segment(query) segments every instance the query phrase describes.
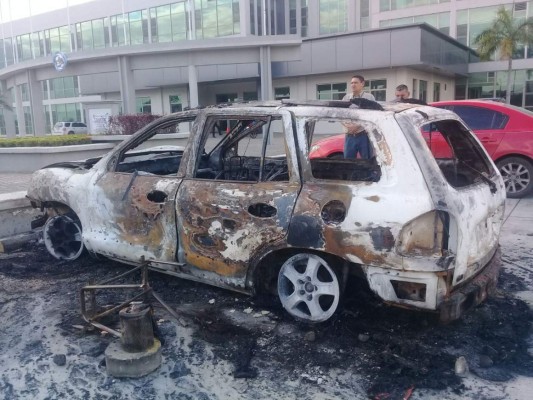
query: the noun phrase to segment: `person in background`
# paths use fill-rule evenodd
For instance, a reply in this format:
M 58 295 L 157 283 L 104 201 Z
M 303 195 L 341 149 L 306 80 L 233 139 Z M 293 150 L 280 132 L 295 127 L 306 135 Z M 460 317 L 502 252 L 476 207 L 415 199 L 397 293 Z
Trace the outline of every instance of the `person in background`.
M 406 84 L 401 84 L 396 87 L 395 95 L 395 99 L 394 101 L 399 102 L 403 101 L 402 100 L 410 98 L 410 93 Z
M 358 153 L 362 159 L 367 159 L 372 157 L 372 153 L 367 133 L 362 126 L 356 123 L 345 124 L 345 134 L 346 132 L 344 147 L 344 158 L 356 158 Z M 375 101 L 374 96 L 370 93 L 364 91 L 365 81 L 364 77 L 360 75 L 353 75 L 350 82 L 351 93 L 347 93 L 342 100 L 349 100 L 357 98 L 362 98 Z

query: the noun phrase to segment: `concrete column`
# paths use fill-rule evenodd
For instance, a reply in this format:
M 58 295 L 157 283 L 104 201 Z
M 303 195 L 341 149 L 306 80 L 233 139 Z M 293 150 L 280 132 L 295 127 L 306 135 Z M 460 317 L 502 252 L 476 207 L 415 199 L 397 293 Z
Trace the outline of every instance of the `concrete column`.
M 241 1 L 239 5 L 240 31 L 240 36 L 249 36 L 251 33 L 250 15 L 251 9 L 249 1 Z
M 19 134 L 20 136 L 24 136 L 26 135 L 26 131 L 23 107 L 21 89 L 21 85 L 15 85 L 14 88 L 15 99 L 16 111 L 17 123 L 18 121 Z
M 198 78 L 197 69 L 195 65 L 188 65 L 188 74 L 189 96 L 189 107 L 192 108 L 198 107 L 199 103 L 198 92 Z
M 260 49 L 260 72 L 261 88 L 260 99 L 264 101 L 273 99 L 272 73 L 271 62 L 271 51 L 270 46 L 261 46 Z
M 120 90 L 122 105 L 122 110 L 124 114 L 132 114 L 136 113 L 135 93 L 133 73 L 131 69 L 130 61 L 129 57 L 125 56 L 119 56 L 117 60 L 118 60 L 118 65 L 120 85 Z
M 307 37 L 315 37 L 319 36 L 319 0 L 308 0 L 308 18 Z
M 15 120 L 15 113 L 13 109 L 7 109 L 5 106 L 3 109 L 4 122 L 5 120 L 6 136 L 7 138 L 11 138 L 16 136 Z M 1 92 L 3 95 L 3 100 L 11 106 L 11 98 L 8 91 L 6 81 L 0 81 Z
M 35 70 L 27 70 L 27 75 L 29 96 L 30 100 L 31 112 L 33 123 L 34 132 L 35 136 L 44 136 L 46 132 L 45 114 L 43 104 L 43 98 L 42 87 L 41 83 L 37 80 L 35 74 Z M 19 130 L 20 128 L 21 120 L 19 120 Z
M 360 12 L 359 13 L 360 7 L 360 1 L 348 1 L 347 4 L 347 31 L 352 32 L 357 31 L 360 26 L 359 22 Z

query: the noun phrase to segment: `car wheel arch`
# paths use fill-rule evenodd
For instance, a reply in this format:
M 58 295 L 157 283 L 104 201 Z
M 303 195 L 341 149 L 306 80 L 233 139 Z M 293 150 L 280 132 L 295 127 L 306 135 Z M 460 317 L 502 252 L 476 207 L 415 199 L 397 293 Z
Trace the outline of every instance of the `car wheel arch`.
M 281 301 L 278 295 L 277 289 L 278 281 L 278 275 L 284 263 L 291 258 L 300 254 L 308 254 L 320 257 L 329 265 L 336 275 L 339 282 L 341 300 L 343 295 L 348 276 L 351 270 L 350 266 L 350 262 L 336 255 L 330 253 L 302 248 L 282 248 L 270 252 L 263 257 L 251 266 L 248 272 L 248 277 L 247 281 L 251 287 L 252 294 L 256 296 L 270 296 L 275 298 L 276 303 L 281 305 Z
M 77 213 L 70 207 L 62 202 L 54 201 L 46 201 L 41 203 L 41 207 L 47 217 L 43 227 L 43 239 L 48 253 L 57 259 L 69 261 L 72 261 L 78 258 L 86 251 L 82 239 L 82 235 L 83 227 Z M 64 249 L 68 246 L 68 251 Z

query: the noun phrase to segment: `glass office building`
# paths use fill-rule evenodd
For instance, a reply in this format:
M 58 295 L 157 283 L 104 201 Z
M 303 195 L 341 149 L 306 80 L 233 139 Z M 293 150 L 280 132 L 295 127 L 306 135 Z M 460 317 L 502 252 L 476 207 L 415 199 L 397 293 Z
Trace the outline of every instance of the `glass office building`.
M 8 0 L 0 0 L 0 87 L 5 100 L 13 105 L 13 111 L 0 110 L 0 134 L 39 135 L 49 133 L 56 121 L 65 120 L 90 122 L 92 113 L 106 111 L 112 114 L 145 112 L 164 114 L 191 107 L 232 100 L 295 98 L 333 99 L 342 97 L 348 90 L 347 82 L 355 72 L 367 77 L 366 88 L 379 100 L 392 99 L 396 85 L 403 83 L 410 87 L 412 95 L 429 101 L 459 98 L 497 97 L 504 94 L 507 70 L 497 59 L 481 63 L 470 49 L 477 34 L 490 25 L 498 8 L 493 1 L 463 0 L 186 0 L 179 1 L 139 0 L 74 0 L 47 5 L 39 0 L 29 0 L 20 5 Z M 533 109 L 533 50 L 522 45 L 514 56 L 512 104 Z M 502 1 L 517 20 L 533 16 L 533 1 Z M 65 70 L 55 70 L 51 58 L 59 52 L 67 58 Z

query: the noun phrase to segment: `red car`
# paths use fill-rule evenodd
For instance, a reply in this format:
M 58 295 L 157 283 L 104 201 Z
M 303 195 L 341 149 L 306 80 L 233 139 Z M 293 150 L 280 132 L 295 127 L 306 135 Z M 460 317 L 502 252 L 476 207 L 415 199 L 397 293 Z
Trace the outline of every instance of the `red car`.
M 461 117 L 470 129 L 474 132 L 498 167 L 503 177 L 507 192 L 507 197 L 514 198 L 523 197 L 533 191 L 533 113 L 524 109 L 489 100 L 459 100 L 431 103 L 434 106 L 451 110 Z M 312 145 L 310 158 L 343 157 L 344 135 L 336 135 L 319 141 Z M 446 158 L 449 154 L 449 146 L 442 138 L 439 133 L 427 131 L 423 133 L 436 158 Z

